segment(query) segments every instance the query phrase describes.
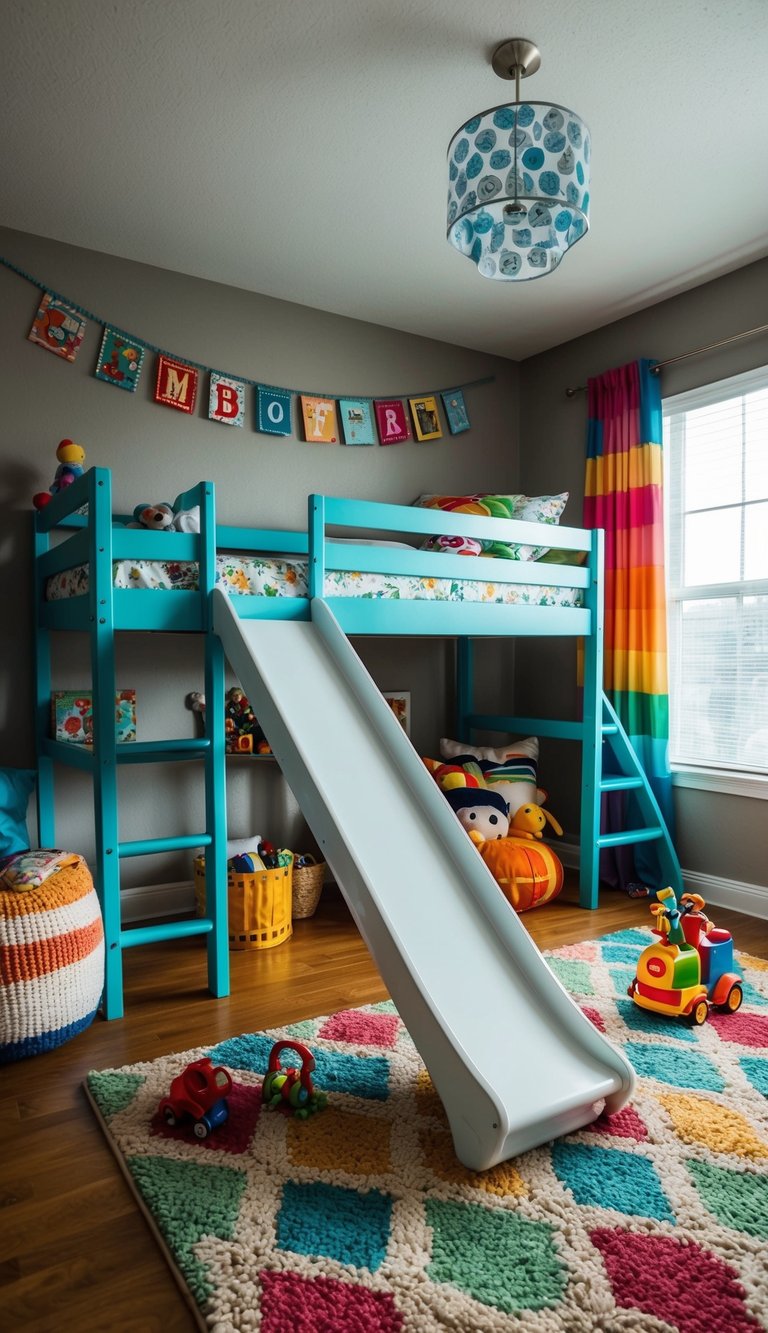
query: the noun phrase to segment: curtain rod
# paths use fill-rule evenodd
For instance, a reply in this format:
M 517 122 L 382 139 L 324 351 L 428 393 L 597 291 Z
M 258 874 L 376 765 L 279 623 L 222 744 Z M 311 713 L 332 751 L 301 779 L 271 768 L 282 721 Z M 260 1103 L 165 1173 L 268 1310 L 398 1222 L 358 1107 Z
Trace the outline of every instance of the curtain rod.
M 759 326 L 716 342 L 659 362 L 651 368 L 651 373 L 658 374 L 662 368 L 676 362 L 714 350 L 739 340 L 768 331 L 768 323 Z M 571 398 L 582 392 L 586 392 L 587 385 L 579 385 L 572 387 L 568 387 L 565 391 L 567 397 Z

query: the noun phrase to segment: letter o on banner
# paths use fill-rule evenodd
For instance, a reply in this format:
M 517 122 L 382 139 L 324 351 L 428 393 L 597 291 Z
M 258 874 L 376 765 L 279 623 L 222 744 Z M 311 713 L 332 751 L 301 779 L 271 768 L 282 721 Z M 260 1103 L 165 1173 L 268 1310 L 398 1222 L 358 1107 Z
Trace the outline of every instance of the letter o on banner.
M 288 391 L 268 389 L 263 386 L 257 386 L 257 420 L 256 427 L 259 432 L 282 436 L 291 435 L 291 426 L 290 409 L 291 395 Z

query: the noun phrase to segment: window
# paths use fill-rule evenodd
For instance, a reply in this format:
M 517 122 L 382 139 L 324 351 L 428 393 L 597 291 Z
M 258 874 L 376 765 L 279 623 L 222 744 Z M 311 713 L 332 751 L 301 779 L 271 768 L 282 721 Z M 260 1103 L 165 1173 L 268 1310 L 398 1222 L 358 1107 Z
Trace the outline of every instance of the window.
M 740 791 L 739 776 L 756 794 L 768 796 L 768 367 L 663 400 L 664 428 L 670 687 L 670 759 L 673 770 L 688 770 L 693 784 Z

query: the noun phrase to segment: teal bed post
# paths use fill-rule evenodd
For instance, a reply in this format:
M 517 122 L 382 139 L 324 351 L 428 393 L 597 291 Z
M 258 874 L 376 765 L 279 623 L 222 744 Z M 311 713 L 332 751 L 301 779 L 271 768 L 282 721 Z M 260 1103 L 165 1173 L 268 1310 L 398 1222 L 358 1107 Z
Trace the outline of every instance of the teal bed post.
M 95 834 L 95 882 L 102 909 L 105 940 L 105 979 L 103 1009 L 106 1020 L 123 1017 L 123 984 L 121 940 L 120 879 L 115 701 L 114 611 L 112 579 L 112 523 L 111 476 L 107 469 L 97 468 L 90 471 L 89 518 L 89 618 L 91 625 L 91 670 L 93 705 L 93 762 Z
M 473 644 L 470 638 L 463 636 L 457 640 L 456 665 L 456 735 L 458 739 L 469 742 L 473 739 L 468 721 L 473 711 Z
M 50 643 L 50 631 L 40 623 L 40 611 L 44 598 L 44 580 L 39 571 L 39 559 L 50 547 L 49 533 L 39 531 L 36 513 L 33 517 L 33 545 L 35 564 L 34 610 L 35 618 L 35 741 L 38 776 L 37 793 L 37 813 L 38 847 L 52 847 L 56 846 L 55 829 L 54 764 L 52 759 L 43 752 L 43 743 L 49 734 L 52 685 Z
M 314 494 L 309 496 L 308 509 L 309 551 L 308 589 L 310 601 L 316 597 L 322 598 L 324 593 L 325 577 L 325 497 Z
M 228 995 L 230 987 L 226 839 L 227 832 L 225 732 L 225 664 L 222 643 L 212 628 L 212 592 L 215 584 L 216 564 L 216 541 L 214 484 L 206 481 L 201 488 L 200 594 L 204 599 L 205 658 L 204 675 L 206 736 L 209 742 L 204 758 L 206 831 L 211 838 L 206 854 L 206 914 L 213 926 L 206 939 L 209 989 L 216 998 Z
M 600 792 L 602 760 L 603 620 L 604 533 L 601 528 L 591 532 L 591 550 L 589 556 L 590 579 L 585 594 L 585 605 L 590 613 L 590 631 L 584 642 L 584 663 L 582 737 L 582 780 L 580 834 L 580 870 L 579 901 L 582 908 L 595 909 L 598 905 L 599 870 Z

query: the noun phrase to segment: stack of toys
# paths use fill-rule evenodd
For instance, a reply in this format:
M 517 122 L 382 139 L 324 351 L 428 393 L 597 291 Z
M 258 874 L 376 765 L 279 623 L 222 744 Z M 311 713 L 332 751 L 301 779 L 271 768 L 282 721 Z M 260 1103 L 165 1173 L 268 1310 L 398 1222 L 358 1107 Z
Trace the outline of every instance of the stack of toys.
M 271 749 L 244 693 L 239 687 L 234 687 L 227 691 L 225 702 L 225 725 L 226 733 L 225 744 L 227 753 L 271 754 Z

